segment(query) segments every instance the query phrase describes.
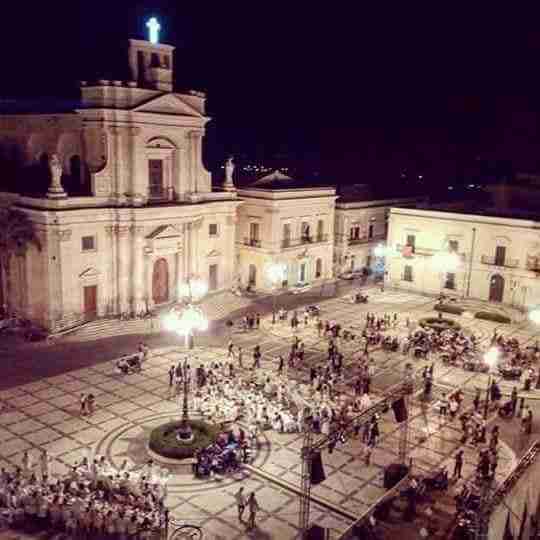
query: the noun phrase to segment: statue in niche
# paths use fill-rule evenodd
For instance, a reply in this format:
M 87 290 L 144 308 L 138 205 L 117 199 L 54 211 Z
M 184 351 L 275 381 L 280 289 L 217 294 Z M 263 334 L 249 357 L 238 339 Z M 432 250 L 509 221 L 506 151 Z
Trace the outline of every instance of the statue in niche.
M 62 164 L 58 155 L 59 154 L 54 153 L 51 157 L 49 164 L 50 174 L 51 172 L 51 183 L 47 192 L 48 197 L 65 197 L 66 195 L 61 183 L 61 179 L 63 171 Z
M 233 161 L 233 157 L 229 157 L 226 162 L 225 165 L 225 184 L 229 185 L 233 184 L 233 175 L 235 168 L 235 166 Z

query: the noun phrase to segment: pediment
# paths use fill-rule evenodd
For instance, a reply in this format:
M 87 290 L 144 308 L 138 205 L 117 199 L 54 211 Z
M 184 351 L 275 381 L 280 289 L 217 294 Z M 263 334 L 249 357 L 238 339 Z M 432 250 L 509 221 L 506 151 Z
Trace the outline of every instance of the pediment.
M 161 225 L 155 229 L 149 234 L 146 237 L 147 239 L 152 240 L 165 240 L 175 238 L 179 239 L 182 235 L 180 231 L 176 227 L 172 225 Z
M 139 112 L 163 114 L 204 118 L 202 114 L 193 107 L 174 94 L 167 94 L 150 100 L 138 106 L 133 109 L 134 112 Z
M 83 271 L 79 276 L 79 278 L 83 279 L 88 278 L 94 278 L 99 276 L 100 272 L 96 269 L 92 267 L 90 267 Z

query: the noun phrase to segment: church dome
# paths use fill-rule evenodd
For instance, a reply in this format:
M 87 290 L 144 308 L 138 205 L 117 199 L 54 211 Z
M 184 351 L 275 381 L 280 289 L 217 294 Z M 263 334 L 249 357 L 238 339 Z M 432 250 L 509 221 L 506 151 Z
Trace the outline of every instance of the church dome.
M 250 185 L 250 187 L 262 189 L 291 189 L 304 187 L 300 182 L 280 172 L 279 170 L 275 170 L 275 171 L 259 179 Z

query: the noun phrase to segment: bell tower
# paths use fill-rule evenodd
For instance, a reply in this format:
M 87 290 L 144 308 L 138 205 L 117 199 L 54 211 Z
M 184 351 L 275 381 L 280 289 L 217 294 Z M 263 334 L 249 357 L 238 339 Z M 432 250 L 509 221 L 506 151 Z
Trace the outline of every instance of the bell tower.
M 159 43 L 159 32 L 161 28 L 156 18 L 152 17 L 146 24 L 149 31 L 149 41 L 129 39 L 128 55 L 132 81 L 136 82 L 139 87 L 164 91 L 165 92 L 173 92 L 173 52 L 175 47 L 168 45 Z

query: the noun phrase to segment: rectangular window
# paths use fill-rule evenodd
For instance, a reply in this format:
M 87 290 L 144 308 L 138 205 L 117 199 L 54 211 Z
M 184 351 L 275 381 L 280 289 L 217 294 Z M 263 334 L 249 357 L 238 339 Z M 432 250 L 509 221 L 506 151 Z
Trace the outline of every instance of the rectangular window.
M 93 251 L 96 249 L 95 244 L 95 237 L 93 236 L 83 236 L 81 240 L 82 251 Z
M 371 239 L 373 238 L 374 234 L 374 225 L 372 224 L 370 224 L 368 230 L 368 238 Z
M 210 291 L 214 291 L 218 289 L 218 281 L 219 283 L 218 274 L 218 266 L 217 264 L 213 264 L 209 266 L 209 282 L 208 286 Z
M 446 273 L 445 284 L 444 288 L 448 289 L 455 290 L 455 273 Z
M 311 235 L 310 226 L 308 222 L 302 222 L 301 227 L 301 238 L 303 243 L 311 242 Z
M 289 247 L 291 242 L 291 229 L 290 224 L 284 224 L 283 227 L 283 233 L 282 246 L 285 247 Z
M 404 267 L 403 280 L 409 282 L 413 282 L 413 269 L 411 265 L 405 265 Z
M 317 239 L 319 242 L 324 240 L 324 221 L 322 220 L 318 220 L 317 227 Z
M 495 259 L 495 265 L 500 266 L 504 266 L 505 262 L 506 248 L 505 246 L 496 246 Z
M 217 224 L 213 223 L 211 224 L 209 224 L 209 236 L 217 236 L 218 234 L 218 228 Z
M 457 253 L 459 248 L 459 242 L 456 240 L 450 240 L 449 243 L 449 252 L 452 252 Z
M 162 198 L 165 196 L 164 189 L 163 161 L 159 159 L 148 159 L 149 173 L 149 198 Z
M 350 228 L 350 235 L 349 239 L 352 240 L 359 240 L 360 238 L 360 226 L 354 226 Z
M 416 252 L 415 251 L 415 235 L 407 235 L 406 245 L 411 247 L 412 249 L 412 253 Z
M 259 223 L 250 223 L 250 245 L 254 246 L 258 246 L 260 242 L 260 230 Z

